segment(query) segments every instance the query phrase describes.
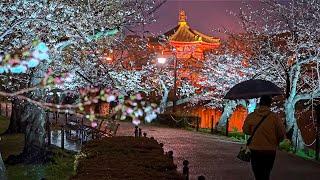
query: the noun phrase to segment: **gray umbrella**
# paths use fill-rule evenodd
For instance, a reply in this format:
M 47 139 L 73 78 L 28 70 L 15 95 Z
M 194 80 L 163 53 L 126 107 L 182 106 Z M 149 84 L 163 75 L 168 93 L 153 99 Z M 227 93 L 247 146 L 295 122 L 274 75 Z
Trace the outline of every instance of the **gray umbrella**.
M 278 86 L 273 83 L 269 81 L 258 79 L 252 79 L 250 80 L 244 81 L 238 84 L 231 88 L 224 98 L 233 100 L 238 99 L 249 99 L 256 98 L 260 97 L 264 95 L 269 95 L 274 96 L 283 94 L 281 90 Z

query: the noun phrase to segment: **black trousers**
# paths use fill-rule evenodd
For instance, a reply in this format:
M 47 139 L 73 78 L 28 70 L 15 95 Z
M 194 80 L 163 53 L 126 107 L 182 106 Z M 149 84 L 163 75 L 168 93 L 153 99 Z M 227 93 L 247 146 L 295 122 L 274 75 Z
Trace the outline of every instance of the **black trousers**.
M 254 174 L 256 180 L 269 180 L 271 171 L 272 170 L 276 154 L 276 151 L 268 150 L 269 151 L 255 150 L 251 150 L 251 163 Z

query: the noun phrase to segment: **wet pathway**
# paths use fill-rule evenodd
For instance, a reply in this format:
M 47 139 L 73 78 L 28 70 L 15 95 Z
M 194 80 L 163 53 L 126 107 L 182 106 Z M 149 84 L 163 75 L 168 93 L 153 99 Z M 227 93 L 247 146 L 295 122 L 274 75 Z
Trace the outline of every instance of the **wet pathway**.
M 239 160 L 235 157 L 239 150 L 240 144 L 230 141 L 226 138 L 212 135 L 170 128 L 166 128 L 150 126 L 141 126 L 142 130 L 148 134 L 148 138 L 152 136 L 160 142 L 164 143 L 164 147 L 165 151 L 173 150 L 174 154 L 174 161 L 178 166 L 178 170 L 182 173 L 182 160 L 187 159 L 190 163 L 190 171 L 191 179 L 196 179 L 197 176 L 204 175 L 209 180 L 248 180 L 253 179 L 249 163 L 243 162 Z M 304 179 L 313 180 L 320 180 L 320 163 L 315 163 L 311 161 L 307 161 L 283 152 L 278 152 L 273 172 L 272 173 L 271 179 L 276 180 L 281 180 L 285 179 L 292 180 L 300 180 Z M 122 122 L 119 128 L 117 135 L 133 135 L 134 127 L 132 124 Z

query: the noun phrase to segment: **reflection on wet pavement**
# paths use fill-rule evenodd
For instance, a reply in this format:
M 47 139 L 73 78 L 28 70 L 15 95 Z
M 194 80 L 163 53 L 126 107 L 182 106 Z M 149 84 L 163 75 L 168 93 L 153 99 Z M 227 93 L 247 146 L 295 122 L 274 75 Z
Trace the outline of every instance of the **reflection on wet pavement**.
M 64 136 L 64 148 L 68 150 L 79 152 L 81 148 L 81 142 L 78 140 L 71 140 Z M 61 147 L 61 130 L 53 130 L 55 131 L 51 131 L 51 144 L 55 145 L 56 146 Z
M 208 134 L 200 133 L 179 129 L 152 126 L 148 125 L 141 125 L 142 131 L 147 133 L 147 137 L 153 137 L 159 142 L 164 144 L 164 151 L 171 151 L 172 149 L 175 163 L 178 167 L 178 171 L 182 172 L 182 163 L 185 159 L 189 161 L 190 175 L 190 179 L 196 179 L 200 175 L 204 175 L 209 180 L 247 180 L 254 179 L 250 166 L 250 163 L 240 161 L 236 157 L 239 151 L 241 145 L 225 137 Z M 306 161 L 300 158 L 294 157 L 283 152 L 278 152 L 273 172 L 272 171 L 271 179 L 283 179 L 284 177 L 291 180 L 295 179 L 298 180 L 305 179 L 306 175 L 308 176 L 308 180 L 312 179 L 316 180 L 320 179 L 320 165 L 310 161 Z M 117 135 L 132 136 L 134 131 L 134 125 L 128 123 L 122 122 L 119 128 Z

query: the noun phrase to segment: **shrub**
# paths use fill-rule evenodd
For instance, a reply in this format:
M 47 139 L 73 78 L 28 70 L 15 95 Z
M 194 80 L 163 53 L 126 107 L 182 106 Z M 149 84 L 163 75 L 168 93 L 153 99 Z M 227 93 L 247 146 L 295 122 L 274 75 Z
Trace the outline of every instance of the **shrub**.
M 147 138 L 121 137 L 114 137 L 110 138 L 105 138 L 98 140 L 94 140 L 85 145 L 81 150 L 82 156 L 78 157 L 77 174 L 72 179 L 85 179 L 83 180 L 92 179 L 130 179 L 134 180 L 143 179 L 182 179 L 181 175 L 177 173 L 176 168 L 172 159 L 165 155 L 161 146 L 157 141 Z

